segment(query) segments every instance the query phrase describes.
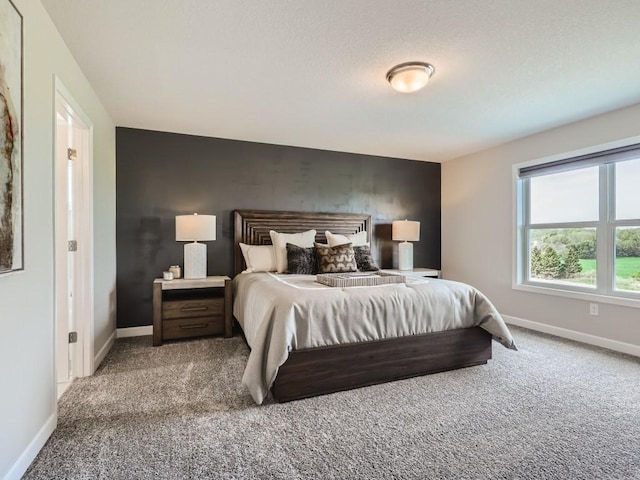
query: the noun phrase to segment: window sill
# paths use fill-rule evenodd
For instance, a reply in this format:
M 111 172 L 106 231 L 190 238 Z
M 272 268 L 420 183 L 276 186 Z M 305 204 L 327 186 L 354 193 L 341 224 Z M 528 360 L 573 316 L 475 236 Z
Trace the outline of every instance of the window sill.
M 636 308 L 640 308 L 640 298 L 638 299 L 608 295 L 604 294 L 561 289 L 561 287 L 554 287 L 552 288 L 538 285 L 526 284 L 513 284 L 511 289 L 533 293 L 544 294 L 594 302 L 610 304 L 627 307 Z

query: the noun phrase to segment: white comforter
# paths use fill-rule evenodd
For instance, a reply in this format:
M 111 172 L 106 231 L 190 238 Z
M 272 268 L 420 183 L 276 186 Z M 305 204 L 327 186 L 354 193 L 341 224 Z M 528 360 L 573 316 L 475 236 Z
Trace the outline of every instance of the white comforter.
M 432 279 L 408 279 L 406 284 L 396 284 L 367 287 L 333 288 L 316 283 L 314 275 L 277 275 L 269 273 L 243 273 L 234 278 L 234 315 L 242 327 L 251 350 L 243 379 L 256 403 L 261 404 L 275 380 L 279 367 L 286 361 L 291 350 L 365 341 L 369 341 L 469 327 L 480 326 L 492 334 L 493 338 L 508 348 L 515 349 L 513 338 L 497 310 L 484 295 L 469 285 L 451 281 Z

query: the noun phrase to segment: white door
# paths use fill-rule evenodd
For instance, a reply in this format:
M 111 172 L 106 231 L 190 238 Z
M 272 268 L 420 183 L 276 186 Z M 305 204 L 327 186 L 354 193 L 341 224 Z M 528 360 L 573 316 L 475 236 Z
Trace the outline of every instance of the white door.
M 83 255 L 87 247 L 82 240 L 83 224 L 86 212 L 83 208 L 83 171 L 88 151 L 88 130 L 62 96 L 58 95 L 56 101 L 55 210 L 56 235 L 55 250 L 56 274 L 56 374 L 59 397 L 75 378 L 84 374 L 83 363 L 83 351 L 85 347 L 84 323 L 82 316 L 85 306 L 86 289 L 83 281 L 85 277 Z

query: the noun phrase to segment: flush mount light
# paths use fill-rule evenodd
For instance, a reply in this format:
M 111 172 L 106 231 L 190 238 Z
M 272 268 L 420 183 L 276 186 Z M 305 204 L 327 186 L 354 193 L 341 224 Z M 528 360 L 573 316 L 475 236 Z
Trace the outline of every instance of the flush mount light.
M 396 91 L 406 93 L 414 92 L 421 89 L 426 86 L 435 69 L 431 64 L 422 62 L 407 62 L 395 66 L 389 70 L 386 75 L 386 79 Z

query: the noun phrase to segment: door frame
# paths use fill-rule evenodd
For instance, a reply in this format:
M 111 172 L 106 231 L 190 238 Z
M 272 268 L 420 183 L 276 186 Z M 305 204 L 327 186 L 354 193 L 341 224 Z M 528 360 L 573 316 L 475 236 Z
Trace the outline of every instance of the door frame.
M 76 324 L 78 335 L 78 354 L 73 367 L 75 377 L 90 376 L 94 371 L 94 282 L 93 203 L 93 123 L 75 100 L 73 96 L 58 77 L 54 75 L 53 116 L 53 182 L 54 200 L 53 204 L 54 222 L 54 299 L 55 303 L 54 332 L 57 332 L 58 326 L 60 301 L 67 301 L 60 298 L 67 290 L 60 288 L 60 282 L 67 279 L 60 275 L 66 271 L 66 267 L 62 270 L 56 253 L 59 248 L 66 248 L 67 239 L 66 222 L 63 229 L 56 210 L 59 195 L 66 197 L 67 191 L 58 184 L 58 171 L 61 167 L 57 161 L 57 104 L 60 99 L 72 114 L 83 126 L 82 130 L 86 132 L 82 147 L 83 154 L 78 156 L 78 161 L 82 162 L 81 186 L 78 201 L 82 206 L 79 223 L 76 233 L 77 240 L 82 247 L 76 260 L 80 266 L 74 282 L 79 286 L 76 296 L 80 293 L 78 304 Z M 54 336 L 54 378 L 57 387 L 57 336 Z

